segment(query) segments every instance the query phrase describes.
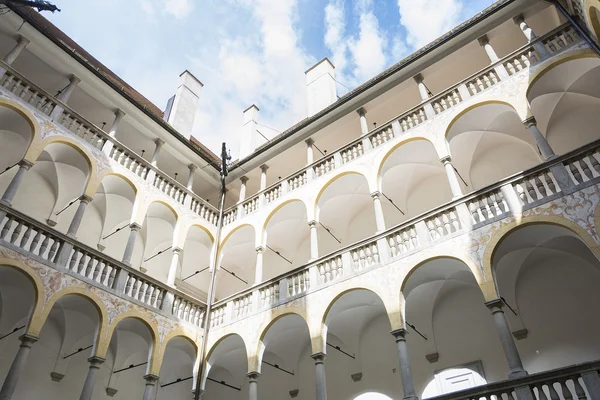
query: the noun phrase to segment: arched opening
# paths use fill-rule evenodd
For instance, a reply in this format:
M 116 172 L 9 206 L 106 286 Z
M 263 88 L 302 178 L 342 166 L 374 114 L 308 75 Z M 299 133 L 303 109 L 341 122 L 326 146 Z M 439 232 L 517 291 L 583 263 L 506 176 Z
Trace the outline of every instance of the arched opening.
M 78 234 L 78 239 L 89 245 L 102 251 L 114 258 L 120 260 L 123 255 L 130 231 L 129 226 L 136 196 L 136 190 L 128 181 L 117 175 L 109 175 L 104 177 L 96 193 L 86 209 Z
M 386 396 L 376 397 L 379 393 L 370 392 L 357 397 L 358 394 L 375 390 L 392 395 L 402 394 L 401 380 L 393 372 L 398 366 L 398 352 L 391 331 L 390 321 L 383 303 L 379 296 L 370 290 L 358 289 L 348 292 L 337 298 L 328 311 L 325 323 L 327 330 L 326 342 L 327 350 L 327 384 L 335 388 L 336 397 L 343 399 L 369 399 L 390 398 Z
M 275 212 L 269 220 L 265 228 L 266 242 L 266 247 L 264 251 L 263 270 L 263 280 L 267 280 L 271 278 L 282 274 L 294 268 L 304 264 L 310 259 L 310 232 L 308 224 L 306 207 L 302 201 L 293 201 L 284 205 Z
M 408 330 L 407 343 L 409 349 L 410 363 L 417 394 L 431 397 L 475 386 L 483 382 L 470 375 L 466 384 L 460 387 L 455 384 L 455 375 L 449 374 L 439 376 L 442 380 L 433 387 L 429 386 L 432 379 L 436 380 L 440 371 L 461 369 L 466 365 L 476 364 L 481 365 L 481 376 L 490 381 L 504 380 L 508 374 L 508 368 L 491 313 L 485 305 L 485 300 L 473 273 L 465 263 L 453 258 L 444 257 L 429 260 L 418 266 L 404 284 L 402 291 L 405 301 L 405 316 Z
M 374 211 L 373 200 L 370 195 L 369 187 L 366 177 L 356 172 L 339 176 L 329 183 L 320 195 L 317 202 L 318 240 L 319 256 L 323 256 L 336 250 L 344 245 L 348 245 L 375 234 L 377 230 Z
M 254 277 L 256 266 L 256 247 L 255 230 L 253 226 L 246 225 L 234 231 L 226 240 L 222 246 L 221 253 L 222 257 L 218 272 L 216 291 L 216 298 L 220 299 L 249 287 L 254 283 Z
M 362 394 L 354 398 L 354 400 L 392 400 L 392 398 L 380 393 L 376 392 L 369 392 Z
M 189 398 L 194 385 L 194 367 L 197 355 L 196 346 L 187 338 L 178 336 L 171 339 L 167 344 L 159 373 L 160 379 L 157 392 L 157 398 L 173 399 L 178 398 Z
M 183 249 L 183 255 L 181 261 L 181 269 L 176 276 L 175 283 L 176 287 L 181 290 L 192 295 L 201 300 L 206 301 L 211 275 L 209 271 L 210 255 L 213 244 L 212 239 L 205 230 L 197 226 L 191 226 L 187 233 Z
M 100 322 L 100 317 L 97 307 L 89 298 L 74 294 L 67 294 L 56 301 L 49 313 L 39 336 L 39 340 L 32 348 L 23 373 L 34 379 L 29 385 L 22 381 L 17 387 L 14 398 L 18 399 L 39 398 L 77 398 L 80 394 L 89 369 L 87 358 L 91 355 Z M 105 379 L 108 375 L 108 371 L 99 370 L 98 375 L 98 380 Z
M 441 394 L 451 393 L 473 387 L 487 384 L 482 371 L 481 363 L 472 363 L 462 366 L 454 367 L 435 372 L 434 377 L 425 388 L 420 398 L 425 399 L 435 397 Z
M 467 184 L 469 188 L 462 187 L 467 192 L 474 191 L 494 183 L 513 174 L 527 169 L 541 163 L 541 158 L 537 153 L 537 149 L 533 135 L 525 126 L 514 109 L 509 105 L 501 103 L 488 103 L 475 107 L 458 117 L 447 132 L 447 139 L 453 164 Z
M 225 399 L 240 400 L 247 399 L 248 391 L 246 375 L 248 371 L 248 359 L 245 345 L 242 338 L 237 333 L 226 337 L 218 343 L 210 353 L 207 360 L 207 372 L 205 381 L 203 386 L 205 391 L 202 397 L 208 400 L 216 400 Z
M 527 98 L 540 129 L 545 135 L 550 145 L 556 154 L 561 154 L 577 148 L 585 144 L 600 139 L 600 134 L 597 128 L 600 123 L 600 115 L 597 111 L 600 106 L 600 59 L 594 56 L 572 59 L 554 66 L 536 79 L 528 90 Z
M 166 283 L 173 254 L 172 248 L 174 231 L 177 221 L 177 216 L 171 208 L 160 202 L 152 202 L 148 208 L 144 222 L 142 226 L 141 233 L 143 244 L 143 248 L 134 247 L 132 265 L 140 265 L 140 269 L 154 278 Z
M 104 391 L 116 393 L 117 398 L 127 399 L 140 397 L 144 393 L 145 381 L 143 377 L 147 374 L 149 361 L 153 347 L 154 339 L 153 333 L 147 324 L 136 318 L 130 317 L 120 321 L 113 332 L 104 365 L 109 370 L 108 379 L 97 381 L 96 390 L 100 385 Z
M 290 392 L 297 390 L 302 393 L 302 398 L 313 398 L 315 390 L 315 368 L 314 361 L 311 357 L 311 340 L 307 323 L 299 314 L 286 314 L 277 319 L 262 336 L 262 351 L 260 371 L 261 375 L 258 387 L 258 398 L 270 397 L 276 399 L 290 398 Z
M 381 187 L 383 196 L 381 200 L 386 221 L 389 226 L 393 226 L 434 208 L 452 199 L 452 194 L 444 168 L 432 143 L 426 140 L 415 140 L 403 144 L 397 148 L 387 157 L 382 165 L 380 172 Z
M 579 237 L 570 230 L 558 225 L 542 224 L 529 224 L 509 232 L 494 251 L 492 265 L 499 294 L 515 309 L 516 314 L 505 312 L 513 333 L 521 339 L 518 344 L 524 367 L 530 374 L 600 358 L 600 350 L 597 345 L 597 339 L 600 334 L 600 325 L 597 316 L 600 311 L 600 294 L 597 289 L 600 284 L 600 262 Z
M 2 143 L 0 151 L 0 172 L 14 165 L 24 158 L 33 138 L 33 131 L 30 122 L 19 113 L 8 107 L 0 105 L 0 143 Z
M 592 28 L 596 37 L 596 38 L 600 40 L 600 9 L 592 5 L 589 9 L 590 18 L 592 23 Z
M 14 208 L 25 213 L 29 216 L 56 227 L 59 231 L 66 232 L 76 211 L 78 204 L 77 200 L 83 193 L 89 177 L 90 171 L 89 160 L 74 148 L 64 143 L 55 142 L 48 145 L 40 154 L 35 163 L 25 175 L 12 203 Z M 18 169 L 14 168 L 2 176 L 3 192 Z M 67 207 L 72 202 L 74 203 Z

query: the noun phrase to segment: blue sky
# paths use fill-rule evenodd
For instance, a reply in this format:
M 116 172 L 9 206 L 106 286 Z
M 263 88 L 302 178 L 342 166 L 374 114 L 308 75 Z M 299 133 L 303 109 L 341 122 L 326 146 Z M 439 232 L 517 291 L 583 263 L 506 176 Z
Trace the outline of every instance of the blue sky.
M 162 109 L 177 88 L 181 71 L 188 69 L 204 83 L 193 135 L 218 153 L 221 141 L 226 141 L 235 159 L 239 145 L 239 128 L 242 122 L 242 111 L 254 102 L 260 109 L 259 123 L 275 129 L 261 129 L 263 133 L 272 136 L 306 117 L 305 80 L 304 71 L 324 57 L 329 57 L 336 67 L 339 95 L 363 82 L 491 4 L 491 0 L 261 0 L 53 0 L 63 12 L 44 15 L 102 62 Z

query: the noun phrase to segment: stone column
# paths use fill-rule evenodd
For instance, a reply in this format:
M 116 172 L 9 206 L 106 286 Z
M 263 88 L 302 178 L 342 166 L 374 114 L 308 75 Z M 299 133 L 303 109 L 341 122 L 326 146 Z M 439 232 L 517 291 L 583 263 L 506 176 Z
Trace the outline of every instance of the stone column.
M 146 381 L 144 393 L 143 398 L 143 400 L 154 400 L 155 396 L 156 388 L 156 384 L 159 380 L 159 376 L 151 374 L 150 374 L 143 376 Z
M 57 99 L 63 103 L 67 103 L 73 91 L 78 84 L 82 80 L 74 75 L 69 76 L 69 83 L 57 97 Z M 64 109 L 60 105 L 56 105 L 50 116 L 53 120 L 60 117 Z
M 258 379 L 261 375 L 260 373 L 256 372 L 249 372 L 247 375 L 249 382 L 249 397 L 248 395 L 249 400 L 258 400 Z
M 241 184 L 239 196 L 239 200 L 238 202 L 240 203 L 244 201 L 246 197 L 246 193 L 247 183 L 249 179 L 245 176 L 243 176 L 240 178 Z
M 256 249 L 256 254 L 257 252 L 256 259 L 255 278 L 254 282 L 255 284 L 259 284 L 262 282 L 263 278 L 263 257 L 265 248 L 259 245 Z
M 523 15 L 521 14 L 513 18 L 514 23 L 518 26 L 528 42 L 534 41 L 537 37 L 533 31 L 528 25 L 525 21 Z M 547 59 L 551 55 L 545 47 L 543 43 L 539 42 L 535 42 L 533 46 L 535 50 L 540 57 L 541 60 Z
M 131 259 L 135 245 L 136 240 L 137 236 L 137 232 L 142 228 L 139 224 L 135 223 L 130 223 L 130 233 L 122 259 L 122 262 L 128 266 L 131 266 Z
M 307 165 L 309 165 L 313 163 L 314 161 L 314 155 L 313 150 L 314 140 L 310 138 L 308 139 L 306 139 L 305 142 L 307 145 Z
M 316 221 L 309 221 L 308 224 L 310 228 L 310 260 L 314 260 L 318 258 L 318 239 L 317 226 L 318 222 Z
M 494 63 L 500 59 L 495 52 L 495 51 L 489 42 L 487 35 L 482 35 L 478 40 L 479 44 L 483 47 L 490 61 L 490 63 Z M 494 68 L 496 72 L 501 79 L 508 77 L 508 73 L 503 65 L 499 65 Z
M 542 154 L 543 160 L 545 161 L 556 156 L 546 139 L 541 132 L 537 126 L 536 121 L 534 117 L 530 117 L 523 121 L 525 125 L 532 133 L 536 143 Z
M 115 138 L 121 121 L 126 114 L 120 109 L 116 109 L 115 113 L 115 117 L 111 126 L 108 132 L 111 138 Z M 107 140 L 104 144 L 102 150 L 108 157 L 113 147 L 113 142 Z
M 188 190 L 193 192 L 193 188 L 194 174 L 197 169 L 197 167 L 195 164 L 191 164 L 189 165 L 188 166 L 189 172 L 187 182 L 187 186 L 186 186 Z
M 366 110 L 362 107 L 357 110 L 357 112 L 359 115 L 360 124 L 361 130 L 361 136 L 363 136 L 367 134 L 369 130 L 366 115 Z
M 87 359 L 90 364 L 89 370 L 84 384 L 79 400 L 91 400 L 93 395 L 94 387 L 96 379 L 96 376 L 101 364 L 104 363 L 105 360 L 106 359 L 94 356 Z
M 492 313 L 494 321 L 508 364 L 510 372 L 508 377 L 511 379 L 527 376 L 529 374 L 524 370 L 520 356 L 512 335 L 502 308 L 503 304 L 500 298 L 489 302 L 485 303 Z
M 80 202 L 76 212 L 67 231 L 67 235 L 75 239 L 87 206 L 92 199 L 86 195 L 82 195 L 80 198 Z
M 380 196 L 380 192 L 375 192 L 370 194 L 373 199 L 375 215 L 377 230 L 377 232 L 381 232 L 385 230 L 385 221 L 381 201 Z
M 406 341 L 406 336 L 408 332 L 404 329 L 399 329 L 391 332 L 396 341 L 399 357 L 399 369 L 401 377 L 404 395 L 402 399 L 419 399 L 415 392 L 414 385 L 409 363 L 408 351 Z
M 179 265 L 180 256 L 183 250 L 182 249 L 177 247 L 173 247 L 172 250 L 173 253 L 171 263 L 168 274 L 167 281 L 167 285 L 172 286 L 172 288 L 175 284 L 175 280 L 176 278 Z
M 22 51 L 30 42 L 29 40 L 22 36 L 19 36 L 17 43 L 11 50 L 3 59 L 6 64 L 11 65 Z M 0 78 L 5 75 L 6 70 L 0 67 Z
M 425 85 L 423 76 L 420 74 L 416 74 L 413 78 L 417 84 L 420 95 L 423 102 L 429 101 L 430 96 L 429 91 Z M 432 105 L 428 103 L 424 105 L 424 109 L 426 116 L 430 119 L 435 116 L 435 112 Z
M 17 172 L 9 184 L 4 193 L 0 201 L 2 203 L 6 205 L 10 206 L 13 199 L 16 194 L 18 189 L 24 178 L 25 174 L 33 165 L 32 163 L 26 160 L 21 160 L 18 164 L 19 168 Z
M 260 184 L 260 189 L 261 191 L 265 189 L 267 185 L 267 174 L 268 166 L 265 164 L 264 164 L 260 166 L 261 171 Z
M 453 198 L 457 198 L 463 195 L 456 173 L 453 166 L 451 162 L 451 156 L 447 156 L 439 160 L 444 166 L 450 186 L 453 196 Z
M 154 141 L 156 146 L 152 156 L 151 163 L 151 165 L 155 167 L 157 166 L 158 158 L 160 154 L 162 148 L 165 143 L 164 141 L 158 138 Z
M 326 354 L 322 353 L 317 353 L 310 356 L 315 360 L 316 384 L 316 400 L 326 400 L 327 398 L 326 378 L 325 363 Z
M 37 337 L 26 334 L 20 337 L 21 344 L 17 354 L 14 359 L 2 386 L 0 390 L 0 400 L 11 400 L 19 380 L 23 373 L 26 361 L 32 345 L 39 339 Z

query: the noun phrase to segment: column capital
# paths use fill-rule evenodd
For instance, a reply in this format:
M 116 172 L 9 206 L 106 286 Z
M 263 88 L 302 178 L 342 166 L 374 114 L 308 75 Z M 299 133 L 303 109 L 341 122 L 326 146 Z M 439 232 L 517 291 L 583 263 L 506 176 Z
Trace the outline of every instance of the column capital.
M 86 360 L 90 363 L 90 367 L 92 367 L 99 368 L 101 364 L 102 364 L 106 361 L 105 358 L 100 357 L 96 356 L 91 356 L 93 357 L 90 357 Z
M 308 224 L 310 228 L 316 227 L 318 223 L 316 220 L 311 220 L 313 221 L 308 221 Z
M 449 155 L 440 158 L 440 162 L 444 165 L 448 164 L 452 162 L 451 156 Z
M 524 125 L 528 128 L 534 125 L 537 126 L 537 122 L 534 116 L 530 116 L 522 121 Z
M 27 170 L 28 170 L 35 164 L 27 160 L 23 159 L 18 163 L 19 167 L 21 167 Z
M 517 25 L 522 24 L 520 23 L 525 22 L 523 14 L 516 15 L 518 16 L 513 17 L 513 22 Z
M 153 385 L 159 380 L 159 376 L 152 374 L 146 374 L 148 375 L 144 375 L 144 379 L 145 379 L 147 384 Z
M 263 173 L 267 171 L 269 167 L 267 164 L 264 164 L 260 166 L 260 168 Z
M 257 253 L 263 253 L 265 249 L 265 247 L 261 246 L 257 246 L 259 247 L 255 247 L 257 248 L 255 249 Z
M 117 108 L 114 113 L 115 115 L 115 119 L 119 119 L 123 118 L 126 114 L 125 112 L 118 108 Z
M 175 254 L 181 254 L 183 251 L 183 249 L 179 247 L 175 246 L 172 247 L 172 252 Z
M 423 77 L 421 73 L 419 73 L 412 77 L 413 78 L 417 84 L 423 83 L 424 78 Z
M 165 143 L 165 141 L 159 138 L 158 138 L 154 140 L 154 142 L 156 145 L 156 147 L 162 147 Z
M 316 142 L 311 138 L 309 138 L 305 140 L 305 143 L 308 145 L 306 146 L 311 146 Z
M 192 174 L 194 172 L 198 169 L 197 165 L 193 164 L 189 164 L 188 167 L 188 168 Z
M 406 340 L 406 336 L 408 333 L 407 329 L 401 328 L 390 332 L 393 335 L 397 342 L 400 341 L 404 341 Z
M 254 371 L 252 372 L 248 372 L 246 375 L 248 378 L 250 382 L 257 382 L 261 375 L 261 373 Z
M 370 195 L 374 200 L 376 199 L 379 199 L 381 195 L 382 194 L 378 191 L 374 191 L 376 192 L 370 193 Z
M 83 195 L 78 199 L 82 202 L 87 204 L 91 202 L 93 200 L 92 197 L 85 195 Z
M 479 44 L 482 46 L 489 44 L 489 39 L 485 33 L 484 35 L 483 35 L 477 39 Z
M 26 47 L 30 42 L 30 40 L 21 35 L 20 34 L 18 40 L 17 38 L 17 43 L 20 44 L 24 44 Z
M 132 231 L 138 231 L 143 228 L 142 227 L 142 226 L 137 223 L 134 222 L 129 225 L 129 226 Z
M 69 80 L 70 84 L 75 85 L 76 85 L 81 82 L 81 79 L 76 76 L 73 74 L 72 73 L 69 77 Z
M 327 356 L 325 353 L 321 352 L 313 354 L 310 356 L 315 360 L 315 364 L 323 364 Z
M 241 176 L 243 177 L 240 177 L 240 182 L 241 180 L 242 184 L 246 184 L 249 180 L 249 178 L 245 176 Z
M 32 335 L 28 334 L 24 334 L 20 336 L 19 335 L 19 340 L 20 340 L 22 344 L 20 345 L 24 346 L 29 347 L 39 340 L 39 337 Z
M 493 312 L 491 313 L 499 312 L 503 312 L 502 308 L 504 304 L 502 300 L 498 298 L 487 302 L 485 302 L 486 307 L 487 307 Z
M 361 107 L 355 111 L 362 117 L 365 116 L 367 112 L 366 111 L 364 107 Z

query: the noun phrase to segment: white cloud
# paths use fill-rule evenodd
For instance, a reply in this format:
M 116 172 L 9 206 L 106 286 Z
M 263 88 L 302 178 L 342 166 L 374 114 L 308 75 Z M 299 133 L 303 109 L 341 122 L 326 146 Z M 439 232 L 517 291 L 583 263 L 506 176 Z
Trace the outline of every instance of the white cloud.
M 451 29 L 458 23 L 463 6 L 460 0 L 398 0 L 398 4 L 401 24 L 407 29 L 407 36 L 406 40 L 409 45 L 414 48 L 420 48 Z
M 324 40 L 325 44 L 332 54 L 331 59 L 337 70 L 341 73 L 345 70 L 347 62 L 347 47 L 345 35 L 346 24 L 344 17 L 344 9 L 342 0 L 332 0 L 327 5 L 325 9 L 325 26 L 326 30 Z
M 378 20 L 370 8 L 364 7 L 360 14 L 359 21 L 359 34 L 357 39 L 352 39 L 349 45 L 355 67 L 354 72 L 355 78 L 362 81 L 370 78 L 382 71 L 386 65 L 386 56 L 383 49 L 387 46 L 387 40 L 381 30 L 380 32 Z
M 190 14 L 193 8 L 193 0 L 165 0 L 164 8 L 166 12 L 178 18 L 184 18 Z

